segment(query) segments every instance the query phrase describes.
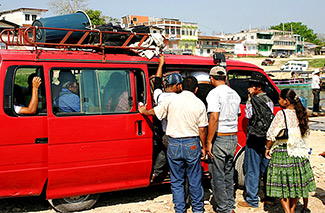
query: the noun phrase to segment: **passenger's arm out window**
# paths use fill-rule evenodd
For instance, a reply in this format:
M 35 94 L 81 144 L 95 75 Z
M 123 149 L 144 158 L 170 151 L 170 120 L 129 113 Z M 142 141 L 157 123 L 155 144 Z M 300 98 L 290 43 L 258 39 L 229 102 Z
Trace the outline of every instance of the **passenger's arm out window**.
M 17 67 L 9 67 L 6 74 L 5 89 L 5 93 L 7 93 L 5 100 L 5 109 L 6 113 L 12 116 L 25 116 L 46 115 L 46 106 L 45 87 L 43 71 L 42 67 L 15 66 Z M 10 82 L 14 82 L 13 84 Z

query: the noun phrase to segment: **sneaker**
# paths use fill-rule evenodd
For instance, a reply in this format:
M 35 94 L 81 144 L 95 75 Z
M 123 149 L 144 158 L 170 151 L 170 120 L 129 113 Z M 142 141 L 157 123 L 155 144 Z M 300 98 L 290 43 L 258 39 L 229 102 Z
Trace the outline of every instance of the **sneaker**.
M 239 201 L 237 205 L 237 207 L 245 208 L 249 208 L 256 209 L 259 207 L 254 207 L 249 205 L 246 201 Z

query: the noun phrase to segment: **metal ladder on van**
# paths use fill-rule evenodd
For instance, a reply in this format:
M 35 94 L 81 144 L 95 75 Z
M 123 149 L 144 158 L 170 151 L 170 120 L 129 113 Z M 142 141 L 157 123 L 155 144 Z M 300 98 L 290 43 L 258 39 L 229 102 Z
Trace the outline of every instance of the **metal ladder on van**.
M 128 51 L 145 50 L 155 50 L 155 48 L 142 47 L 142 44 L 149 38 L 150 34 L 148 33 L 119 32 L 113 31 L 85 30 L 73 29 L 53 28 L 45 27 L 31 26 L 25 28 L 7 29 L 3 30 L 0 34 L 0 40 L 6 45 L 6 49 L 8 49 L 8 46 L 27 46 L 34 47 L 37 53 L 37 48 L 46 48 L 69 49 L 75 48 L 79 49 L 101 51 L 105 61 L 105 51 L 114 50 L 124 50 Z M 47 31 L 55 31 L 63 33 L 65 35 L 63 37 L 54 42 L 43 41 L 38 38 Z M 113 35 L 122 37 L 125 39 L 121 39 L 122 45 L 108 45 L 105 43 L 104 36 L 109 37 L 109 35 Z M 94 37 L 97 36 L 98 42 L 89 43 L 92 37 Z M 71 42 L 72 38 L 76 33 L 80 34 L 79 39 L 73 39 L 73 42 Z M 131 45 L 135 40 L 137 41 L 135 45 Z

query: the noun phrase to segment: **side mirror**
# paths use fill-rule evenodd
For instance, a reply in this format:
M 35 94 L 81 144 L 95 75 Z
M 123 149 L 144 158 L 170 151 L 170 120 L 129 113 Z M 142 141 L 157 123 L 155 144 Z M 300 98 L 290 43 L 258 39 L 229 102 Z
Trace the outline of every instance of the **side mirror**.
M 226 70 L 226 59 L 224 54 L 220 53 L 215 53 L 213 56 L 214 63 L 218 66 L 221 66 L 225 68 Z

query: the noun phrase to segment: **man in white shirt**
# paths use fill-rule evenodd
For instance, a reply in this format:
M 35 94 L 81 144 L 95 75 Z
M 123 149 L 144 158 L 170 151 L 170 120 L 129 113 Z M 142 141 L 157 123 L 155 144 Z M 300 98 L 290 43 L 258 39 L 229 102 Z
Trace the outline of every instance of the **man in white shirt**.
M 158 68 L 156 72 L 154 83 L 154 93 L 153 93 L 155 104 L 158 105 L 165 99 L 177 93 L 181 92 L 181 85 L 183 78 L 179 73 L 173 73 L 169 74 L 166 78 L 166 86 L 167 87 L 163 88 L 162 76 L 162 72 L 165 59 L 163 55 L 160 55 L 159 60 L 159 64 Z M 167 118 L 165 118 L 160 121 L 161 123 L 161 129 L 162 131 L 159 136 L 162 135 L 160 140 L 160 136 L 156 143 L 154 143 L 154 150 L 157 155 L 154 161 L 153 172 L 151 179 L 151 183 L 157 180 L 160 181 L 162 180 L 164 175 L 168 168 L 166 156 L 166 151 L 168 144 L 168 139 L 165 133 L 167 124 Z
M 182 84 L 183 91 L 180 93 L 167 98 L 157 106 L 150 110 L 146 110 L 146 105 L 139 108 L 139 113 L 146 115 L 156 115 L 160 120 L 167 117 L 168 123 L 167 122 L 166 134 L 169 140 L 167 152 L 167 158 L 170 166 L 171 188 L 173 195 L 174 208 L 176 213 L 182 213 L 186 212 L 185 193 L 184 187 L 185 175 L 187 175 L 189 182 L 189 190 L 191 198 L 192 210 L 194 212 L 204 212 L 203 195 L 203 188 L 201 183 L 202 173 L 200 157 L 202 151 L 202 155 L 205 156 L 205 144 L 208 121 L 204 103 L 194 95 L 198 88 L 198 84 L 195 77 L 185 77 Z M 201 149 L 200 141 L 204 147 Z
M 314 99 L 313 100 L 313 112 L 319 112 L 320 110 L 319 104 L 320 102 L 320 86 L 321 82 L 320 77 L 320 71 L 319 69 L 315 69 L 315 71 L 313 73 L 312 82 L 311 87 Z
M 235 209 L 234 190 L 234 184 L 233 180 L 234 176 L 234 165 L 233 161 L 236 149 L 237 143 L 238 120 L 238 116 L 240 113 L 240 103 L 241 99 L 237 92 L 226 85 L 226 71 L 223 67 L 217 66 L 211 69 L 209 74 L 210 76 L 211 83 L 215 88 L 210 91 L 206 99 L 207 100 L 208 112 L 210 115 L 207 142 L 207 147 L 206 151 L 212 161 L 209 165 L 209 170 L 212 176 L 211 183 L 213 194 L 215 200 L 217 212 L 231 212 Z

